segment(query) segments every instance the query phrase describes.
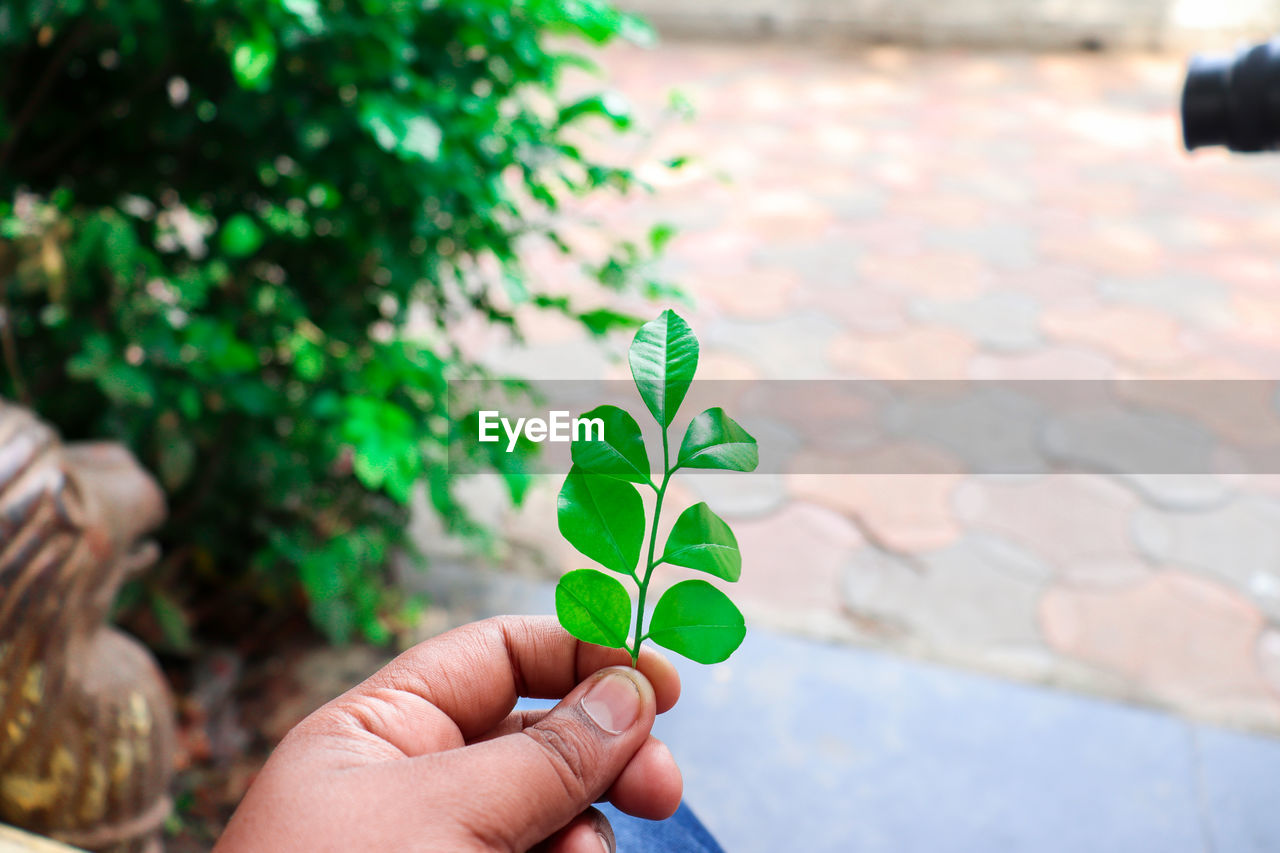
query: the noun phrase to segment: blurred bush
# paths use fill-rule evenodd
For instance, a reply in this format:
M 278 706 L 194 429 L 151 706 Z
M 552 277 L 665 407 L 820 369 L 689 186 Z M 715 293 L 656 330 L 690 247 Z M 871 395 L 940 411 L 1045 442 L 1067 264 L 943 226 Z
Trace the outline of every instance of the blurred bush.
M 0 393 L 30 403 L 69 438 L 116 437 L 130 445 L 170 493 L 172 518 L 162 536 L 167 557 L 135 599 L 176 649 L 189 644 L 192 619 L 244 631 L 265 613 L 305 606 L 329 637 L 385 640 L 402 607 L 385 582 L 389 552 L 403 544 L 411 492 L 424 481 L 433 506 L 454 529 L 468 527 L 443 471 L 450 431 L 443 405 L 446 377 L 474 375 L 448 334 L 454 323 L 477 312 L 493 323 L 514 325 L 513 311 L 525 302 L 577 316 L 593 334 L 630 321 L 612 310 L 579 311 L 560 295 L 532 294 L 518 248 L 542 239 L 573 252 L 555 230 L 557 208 L 569 197 L 634 187 L 632 171 L 593 160 L 572 144 L 572 126 L 590 116 L 621 132 L 631 120 L 608 96 L 571 100 L 563 94 L 563 71 L 594 66 L 575 47 L 650 36 L 643 24 L 595 0 L 443 0 L 411 3 L 394 0 L 0 0 L 0 335 L 4 367 Z M 653 246 L 624 243 L 593 269 L 602 287 L 656 289 L 633 274 L 668 232 L 655 228 Z M 411 310 L 425 319 L 411 338 L 403 332 Z M 525 479 L 508 467 L 512 496 L 518 500 Z

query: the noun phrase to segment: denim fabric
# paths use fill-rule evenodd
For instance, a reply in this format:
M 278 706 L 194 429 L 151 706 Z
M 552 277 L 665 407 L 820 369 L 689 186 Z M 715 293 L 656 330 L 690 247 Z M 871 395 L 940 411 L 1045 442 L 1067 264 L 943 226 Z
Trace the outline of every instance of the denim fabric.
M 669 819 L 662 821 L 651 821 L 633 817 L 622 813 L 608 803 L 598 804 L 597 808 L 607 816 L 615 832 L 618 853 L 725 853 L 721 847 L 689 808 L 682 802 L 675 814 Z

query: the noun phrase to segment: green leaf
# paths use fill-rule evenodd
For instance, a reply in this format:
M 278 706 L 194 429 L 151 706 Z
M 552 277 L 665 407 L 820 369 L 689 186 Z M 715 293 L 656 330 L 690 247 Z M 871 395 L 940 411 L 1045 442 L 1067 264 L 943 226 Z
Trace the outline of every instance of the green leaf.
M 191 633 L 187 614 L 172 596 L 161 587 L 148 587 L 148 596 L 150 609 L 159 629 L 164 643 L 170 651 L 182 655 L 190 654 L 195 648 L 195 642 Z
M 615 93 L 601 93 L 586 97 L 561 109 L 557 121 L 557 126 L 563 126 L 585 116 L 601 116 L 610 121 L 617 130 L 625 130 L 631 127 L 632 121 L 630 106 L 621 96 Z
M 719 407 L 704 411 L 692 420 L 686 432 L 679 451 L 677 467 L 745 471 L 753 471 L 758 465 L 757 441 Z
M 263 232 L 249 215 L 241 213 L 233 216 L 224 224 L 220 236 L 220 244 L 224 252 L 229 256 L 238 258 L 250 255 L 260 247 L 263 241 Z
M 669 425 L 685 396 L 695 374 L 699 355 L 699 344 L 687 323 L 673 311 L 667 309 L 656 319 L 647 323 L 638 330 L 629 350 L 629 361 L 634 380 L 641 397 L 659 424 L 664 428 Z
M 395 153 L 405 160 L 419 160 L 433 161 L 439 156 L 443 135 L 439 125 L 417 107 L 411 107 L 402 103 L 393 96 L 382 94 L 371 94 L 361 98 L 359 121 L 372 135 L 378 146 L 387 151 Z
M 624 328 L 628 329 L 637 327 L 641 323 L 632 315 L 607 309 L 595 309 L 577 315 L 577 318 L 593 336 L 599 337 L 607 334 L 614 329 Z
M 600 440 L 593 440 L 599 433 L 589 427 L 582 438 L 575 437 L 570 450 L 574 464 L 590 472 L 641 484 L 650 482 L 650 465 L 639 425 L 629 413 L 617 406 L 603 405 L 581 415 L 582 420 L 600 420 L 603 424 L 603 435 Z
M 260 24 L 255 29 L 253 37 L 238 44 L 232 53 L 232 66 L 236 80 L 243 88 L 251 90 L 261 90 L 267 87 L 277 54 L 275 38 L 271 30 Z
M 668 537 L 662 559 L 666 563 L 706 572 L 730 582 L 739 580 L 741 568 L 741 554 L 735 537 L 728 524 L 713 512 L 706 503 L 702 502 L 689 507 L 679 516 Z
M 659 645 L 700 663 L 709 664 L 724 661 L 737 649 L 745 636 L 745 624 L 742 614 L 726 595 L 705 580 L 688 580 L 676 584 L 665 592 L 654 609 L 647 636 Z
M 560 492 L 558 502 L 558 527 L 565 539 L 582 554 L 611 570 L 626 574 L 633 574 L 638 562 L 644 533 L 645 515 L 641 498 L 634 486 L 610 477 L 590 474 L 575 465 L 570 471 Z
M 625 647 L 630 629 L 631 609 L 630 598 L 620 582 L 594 569 L 580 569 L 568 573 L 561 578 L 555 590 L 556 610 L 559 621 L 566 631 L 583 641 L 613 648 Z

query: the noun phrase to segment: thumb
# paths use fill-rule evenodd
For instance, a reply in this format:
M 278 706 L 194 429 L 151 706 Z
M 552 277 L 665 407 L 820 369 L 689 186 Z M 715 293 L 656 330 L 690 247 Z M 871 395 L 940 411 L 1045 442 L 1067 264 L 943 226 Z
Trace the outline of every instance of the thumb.
M 457 768 L 456 785 L 470 794 L 477 810 L 468 816 L 469 830 L 495 847 L 525 850 L 562 828 L 604 794 L 647 739 L 654 721 L 656 705 L 652 686 L 638 670 L 617 665 L 598 672 L 578 686 L 538 722 L 520 732 L 473 745 L 459 752 L 461 766 Z

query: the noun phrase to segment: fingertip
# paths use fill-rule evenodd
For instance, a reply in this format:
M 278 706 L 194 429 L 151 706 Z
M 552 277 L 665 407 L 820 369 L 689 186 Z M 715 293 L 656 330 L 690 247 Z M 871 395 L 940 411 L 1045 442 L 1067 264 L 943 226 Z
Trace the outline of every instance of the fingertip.
M 637 667 L 646 677 L 653 687 L 657 713 L 664 713 L 672 708 L 678 700 L 681 693 L 681 681 L 677 670 L 670 660 L 656 650 L 646 646 L 642 648 Z
M 620 810 L 633 816 L 651 820 L 662 820 L 671 816 L 679 806 L 683 795 L 682 775 L 672 753 L 662 741 L 650 736 L 622 772 L 606 794 L 606 798 Z

